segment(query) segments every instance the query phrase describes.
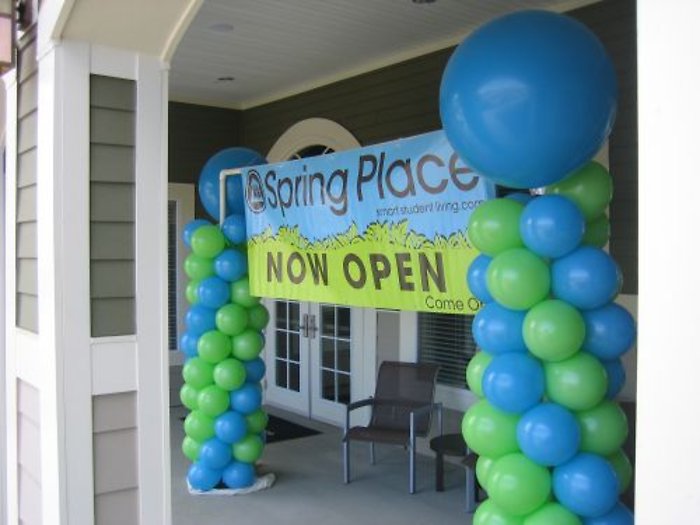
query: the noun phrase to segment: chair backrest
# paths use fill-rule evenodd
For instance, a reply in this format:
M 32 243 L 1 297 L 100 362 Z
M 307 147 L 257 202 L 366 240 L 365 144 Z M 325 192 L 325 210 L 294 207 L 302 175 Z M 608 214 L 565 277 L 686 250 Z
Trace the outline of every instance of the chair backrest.
M 375 403 L 372 413 L 371 426 L 395 430 L 408 431 L 410 423 L 410 412 L 415 408 L 433 403 L 436 382 L 439 365 L 423 363 L 413 363 L 386 361 L 380 365 L 375 392 Z M 426 436 L 430 429 L 432 410 L 416 417 L 416 435 L 421 436 Z

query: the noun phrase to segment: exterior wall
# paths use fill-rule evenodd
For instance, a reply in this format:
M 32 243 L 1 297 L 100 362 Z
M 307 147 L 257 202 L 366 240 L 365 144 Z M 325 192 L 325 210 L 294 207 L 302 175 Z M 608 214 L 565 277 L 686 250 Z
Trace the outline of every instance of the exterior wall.
M 16 325 L 34 333 L 38 332 L 37 210 L 37 171 L 38 75 L 36 59 L 36 38 L 31 32 L 22 43 L 18 56 L 17 159 L 16 202 Z
M 43 523 L 42 514 L 42 478 L 41 455 L 41 415 L 39 391 L 28 383 L 17 380 L 17 410 L 18 472 L 19 498 L 18 505 L 20 522 L 29 525 L 37 525 Z

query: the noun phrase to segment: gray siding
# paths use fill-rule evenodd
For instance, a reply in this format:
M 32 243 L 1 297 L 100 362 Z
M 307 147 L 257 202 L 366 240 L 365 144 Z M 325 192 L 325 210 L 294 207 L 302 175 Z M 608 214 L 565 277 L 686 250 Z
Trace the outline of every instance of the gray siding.
M 36 47 L 34 36 L 20 43 L 21 48 L 18 54 L 18 67 L 19 81 L 18 85 L 17 158 L 16 217 L 16 266 L 17 278 L 16 301 L 16 326 L 34 332 L 38 332 L 38 288 L 37 255 L 37 138 L 38 100 L 37 92 L 38 78 L 36 63 Z
M 40 408 L 40 392 L 28 383 L 17 380 L 17 434 L 18 456 L 18 481 L 19 485 L 18 500 L 20 522 L 29 525 L 42 524 L 42 482 L 40 437 L 41 439 Z
M 134 149 L 135 137 L 135 85 L 133 81 L 93 75 L 90 84 L 90 236 L 91 332 L 94 337 L 134 334 L 136 329 L 135 322 L 135 183 Z
M 95 516 L 95 525 L 135 525 L 139 524 L 138 511 L 138 465 L 136 392 L 93 396 L 93 444 L 94 466 Z

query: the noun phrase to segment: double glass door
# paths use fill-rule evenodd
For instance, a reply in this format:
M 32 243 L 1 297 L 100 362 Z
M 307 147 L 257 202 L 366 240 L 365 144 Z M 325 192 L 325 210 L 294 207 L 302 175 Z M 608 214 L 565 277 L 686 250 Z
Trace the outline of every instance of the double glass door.
M 266 331 L 266 354 L 267 376 L 266 402 L 312 418 L 342 426 L 345 414 L 345 406 L 353 399 L 357 399 L 362 377 L 363 359 L 359 344 L 363 334 L 361 309 L 338 305 L 272 300 L 267 304 L 272 318 Z

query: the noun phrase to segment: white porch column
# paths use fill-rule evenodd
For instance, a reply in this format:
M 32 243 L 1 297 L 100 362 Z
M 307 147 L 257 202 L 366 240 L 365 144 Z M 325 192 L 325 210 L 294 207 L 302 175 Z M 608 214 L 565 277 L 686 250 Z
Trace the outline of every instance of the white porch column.
M 698 26 L 700 4 L 693 0 L 658 1 L 640 0 L 638 4 L 639 139 L 639 237 L 640 241 L 639 268 L 638 409 L 636 487 L 636 524 L 646 525 L 694 523 L 700 515 L 700 426 L 697 419 L 697 404 L 700 399 L 700 360 L 697 301 L 700 296 L 700 275 L 697 256 L 697 231 L 700 224 L 700 188 L 697 159 L 700 106 L 698 99 L 700 72 L 696 64 L 700 49 Z

